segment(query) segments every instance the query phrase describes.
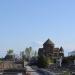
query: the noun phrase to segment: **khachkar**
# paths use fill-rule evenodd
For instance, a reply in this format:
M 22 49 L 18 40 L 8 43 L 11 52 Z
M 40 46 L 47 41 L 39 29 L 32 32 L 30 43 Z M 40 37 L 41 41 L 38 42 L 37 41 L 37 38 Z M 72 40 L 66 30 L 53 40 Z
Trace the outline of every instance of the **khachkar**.
M 42 55 L 47 56 L 45 57 L 51 58 L 57 61 L 57 60 L 61 59 L 61 56 L 63 59 L 64 55 L 64 49 L 62 47 L 58 48 L 55 48 L 55 44 L 49 39 L 43 44 L 43 48 L 39 48 L 38 54 L 39 56 Z

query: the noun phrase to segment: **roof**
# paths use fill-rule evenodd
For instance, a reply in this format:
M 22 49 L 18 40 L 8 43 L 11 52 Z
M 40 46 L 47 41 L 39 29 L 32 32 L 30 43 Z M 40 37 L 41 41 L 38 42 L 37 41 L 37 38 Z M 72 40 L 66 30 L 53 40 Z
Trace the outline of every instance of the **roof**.
M 49 39 L 43 44 L 49 44 L 54 45 L 54 43 Z
M 60 46 L 60 51 L 64 51 L 65 50 L 61 47 Z

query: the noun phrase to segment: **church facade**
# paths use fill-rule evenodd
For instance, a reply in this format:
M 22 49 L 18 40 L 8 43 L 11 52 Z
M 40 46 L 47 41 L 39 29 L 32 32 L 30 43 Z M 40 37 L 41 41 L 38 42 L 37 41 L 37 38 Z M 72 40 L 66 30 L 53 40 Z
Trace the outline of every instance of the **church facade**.
M 56 60 L 60 58 L 61 56 L 63 59 L 64 55 L 64 49 L 62 47 L 58 48 L 55 48 L 55 46 L 53 42 L 49 39 L 43 44 L 43 48 L 39 48 L 38 54 L 39 56 L 42 55 L 47 56 L 45 57 L 51 58 Z

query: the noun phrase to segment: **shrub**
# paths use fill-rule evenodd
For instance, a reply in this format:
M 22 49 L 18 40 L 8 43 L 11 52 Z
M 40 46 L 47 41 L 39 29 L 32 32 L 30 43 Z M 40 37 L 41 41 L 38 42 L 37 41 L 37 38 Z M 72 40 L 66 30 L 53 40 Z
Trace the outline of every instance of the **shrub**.
M 48 58 L 43 55 L 39 56 L 38 57 L 38 66 L 43 68 L 47 67 L 49 63 Z

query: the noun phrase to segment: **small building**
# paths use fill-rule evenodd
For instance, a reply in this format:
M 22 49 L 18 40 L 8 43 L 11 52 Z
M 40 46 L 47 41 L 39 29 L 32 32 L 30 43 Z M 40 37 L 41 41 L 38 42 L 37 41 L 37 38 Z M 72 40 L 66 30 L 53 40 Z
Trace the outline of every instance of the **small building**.
M 75 51 L 72 51 L 68 53 L 68 57 L 69 57 L 72 63 L 71 64 L 75 65 Z
M 69 51 L 68 56 L 75 56 L 75 50 L 70 52 Z
M 60 57 L 64 57 L 64 49 L 62 47 L 58 48 L 55 48 L 55 44 L 49 39 L 43 44 L 43 48 L 39 48 L 38 53 L 39 57 L 41 55 L 47 56 L 45 57 L 51 58 L 56 60 L 60 58 Z

